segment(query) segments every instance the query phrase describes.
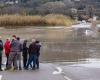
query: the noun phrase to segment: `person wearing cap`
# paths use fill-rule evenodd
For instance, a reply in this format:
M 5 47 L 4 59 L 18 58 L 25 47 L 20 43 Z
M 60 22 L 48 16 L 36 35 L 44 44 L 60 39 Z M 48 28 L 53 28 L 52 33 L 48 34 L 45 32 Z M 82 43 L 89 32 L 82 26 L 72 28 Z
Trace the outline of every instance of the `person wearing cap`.
M 3 43 L 1 35 L 0 37 L 0 71 L 2 71 L 2 66 L 1 68 L 2 64 L 2 57 L 3 47 Z
M 4 46 L 6 58 L 7 58 L 6 64 L 6 68 L 8 64 L 8 60 L 10 52 L 10 39 L 8 39 L 10 38 L 6 39 Z

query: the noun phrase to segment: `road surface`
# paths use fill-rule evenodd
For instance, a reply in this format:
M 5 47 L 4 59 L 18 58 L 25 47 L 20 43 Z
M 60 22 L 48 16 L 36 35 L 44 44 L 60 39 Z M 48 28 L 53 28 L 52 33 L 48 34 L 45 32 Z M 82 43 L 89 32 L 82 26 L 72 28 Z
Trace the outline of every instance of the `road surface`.
M 40 69 L 38 70 L 30 70 L 14 71 L 6 71 L 0 72 L 0 76 L 2 76 L 2 79 L 0 80 L 100 80 L 100 62 L 96 62 L 90 63 L 92 62 L 81 63 L 83 62 L 79 63 L 80 62 L 76 63 L 69 63 L 65 62 L 67 63 L 41 63 L 40 65 Z

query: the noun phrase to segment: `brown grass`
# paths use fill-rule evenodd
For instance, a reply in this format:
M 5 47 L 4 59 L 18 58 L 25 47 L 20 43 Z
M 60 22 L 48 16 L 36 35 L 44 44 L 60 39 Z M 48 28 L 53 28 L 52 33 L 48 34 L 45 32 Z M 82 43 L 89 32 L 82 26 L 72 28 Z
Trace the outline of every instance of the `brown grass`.
M 61 26 L 67 26 L 71 25 L 73 21 L 70 17 L 62 15 L 56 14 L 48 14 L 50 15 L 46 15 L 44 18 L 46 21 L 48 25 Z
M 4 15 L 0 16 L 0 26 L 8 27 L 11 26 L 68 26 L 72 24 L 73 22 L 73 20 L 66 16 L 57 14 L 48 14 L 50 15 L 43 16 L 37 15 L 33 16 L 29 16 L 15 15 Z

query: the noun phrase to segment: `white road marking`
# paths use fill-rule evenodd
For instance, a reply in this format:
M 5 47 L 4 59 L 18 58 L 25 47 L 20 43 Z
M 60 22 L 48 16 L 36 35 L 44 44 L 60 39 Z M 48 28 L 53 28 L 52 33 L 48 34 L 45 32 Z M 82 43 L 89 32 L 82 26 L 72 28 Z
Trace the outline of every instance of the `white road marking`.
M 73 80 L 69 78 L 70 77 L 64 76 L 64 79 L 67 80 Z
M 0 75 L 0 80 L 2 80 L 2 75 Z
M 63 73 L 62 72 L 62 69 L 60 67 L 56 67 L 57 71 L 54 71 L 53 73 L 54 75 L 59 74 Z
M 73 80 L 66 76 L 65 75 L 61 67 L 56 67 L 57 71 L 54 71 L 53 74 L 56 75 L 60 74 L 63 75 L 64 79 L 67 80 Z

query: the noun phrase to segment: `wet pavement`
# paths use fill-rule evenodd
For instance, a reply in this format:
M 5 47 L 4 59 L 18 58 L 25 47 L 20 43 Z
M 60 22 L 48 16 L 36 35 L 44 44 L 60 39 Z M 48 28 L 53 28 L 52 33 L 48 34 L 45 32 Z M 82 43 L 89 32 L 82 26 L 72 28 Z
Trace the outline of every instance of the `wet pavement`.
M 55 69 L 56 68 L 53 68 L 52 64 L 47 64 L 49 63 L 45 64 L 41 64 L 41 66 L 39 70 L 35 70 L 34 71 L 32 70 L 31 70 L 27 71 L 29 70 L 17 71 L 8 71 L 0 72 L 0 75 L 2 75 L 2 80 L 63 80 L 63 77 L 61 76 L 56 76 L 52 74 Z
M 100 80 L 100 62 L 96 61 L 94 62 L 96 63 L 92 62 L 83 62 L 79 63 L 71 62 L 51 63 L 41 63 L 40 65 L 40 69 L 38 70 L 30 70 L 14 71 L 6 71 L 0 72 L 0 77 L 2 74 L 2 79 L 0 80 L 42 80 L 40 79 L 45 80 Z

